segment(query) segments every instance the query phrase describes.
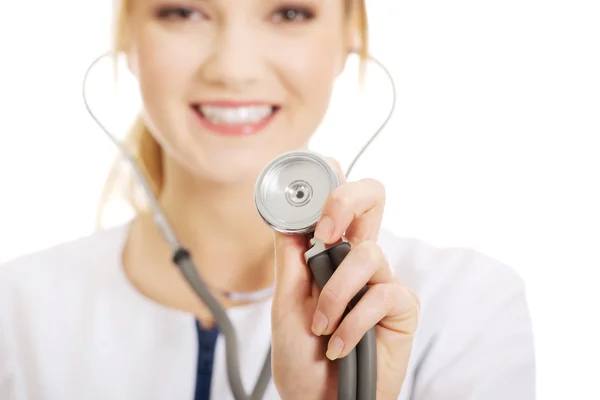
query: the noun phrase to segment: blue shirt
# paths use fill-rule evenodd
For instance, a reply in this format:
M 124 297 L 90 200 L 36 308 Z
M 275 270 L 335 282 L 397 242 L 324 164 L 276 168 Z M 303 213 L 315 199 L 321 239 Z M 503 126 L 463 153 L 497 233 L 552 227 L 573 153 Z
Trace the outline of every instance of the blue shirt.
M 198 336 L 198 353 L 196 387 L 195 396 L 194 400 L 208 400 L 210 397 L 211 384 L 216 341 L 219 333 L 217 325 L 209 330 L 204 330 L 196 320 L 196 328 Z

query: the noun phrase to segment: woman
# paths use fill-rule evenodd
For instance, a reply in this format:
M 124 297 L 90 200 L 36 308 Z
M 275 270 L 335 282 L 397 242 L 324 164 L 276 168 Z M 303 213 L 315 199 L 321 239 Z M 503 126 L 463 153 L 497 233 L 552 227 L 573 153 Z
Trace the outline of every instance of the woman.
M 310 275 L 301 258 L 307 245 L 296 237 L 274 234 L 257 215 L 253 201 L 253 187 L 259 170 L 277 154 L 305 146 L 327 110 L 334 81 L 343 68 L 348 53 L 356 48 L 364 59 L 367 52 L 365 4 L 360 0 L 307 1 L 251 0 L 121 0 L 117 22 L 117 50 L 127 54 L 130 69 L 139 80 L 144 109 L 129 138 L 178 237 L 192 253 L 199 272 L 218 293 L 238 333 L 242 379 L 248 392 L 254 385 L 269 345 L 272 344 L 273 379 L 265 399 L 335 399 L 335 359 L 345 357 L 367 330 L 376 325 L 378 361 L 378 399 L 534 399 L 534 364 L 531 327 L 522 282 L 510 269 L 478 253 L 461 249 L 437 249 L 419 241 L 398 238 L 380 228 L 385 197 L 382 185 L 372 179 L 342 184 L 329 198 L 314 235 L 323 242 L 334 243 L 345 231 L 354 248 L 320 294 L 311 287 Z M 50 399 L 227 399 L 231 396 L 226 374 L 223 342 L 210 314 L 170 261 L 171 253 L 144 207 L 130 223 L 15 260 L 0 270 L 0 399 Z M 229 300 L 225 293 L 250 293 L 276 285 L 273 296 L 242 304 Z M 339 324 L 346 303 L 367 283 L 372 286 L 356 308 Z

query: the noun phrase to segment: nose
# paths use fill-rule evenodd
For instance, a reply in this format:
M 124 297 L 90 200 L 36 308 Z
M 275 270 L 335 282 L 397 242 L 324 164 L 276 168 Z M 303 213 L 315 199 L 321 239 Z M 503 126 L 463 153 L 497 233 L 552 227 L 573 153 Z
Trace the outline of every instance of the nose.
M 241 24 L 230 24 L 226 27 L 222 27 L 212 42 L 207 58 L 201 67 L 201 77 L 211 84 L 234 89 L 251 85 L 260 79 L 262 71 L 260 46 L 257 35 L 253 33 L 251 29 L 244 28 Z

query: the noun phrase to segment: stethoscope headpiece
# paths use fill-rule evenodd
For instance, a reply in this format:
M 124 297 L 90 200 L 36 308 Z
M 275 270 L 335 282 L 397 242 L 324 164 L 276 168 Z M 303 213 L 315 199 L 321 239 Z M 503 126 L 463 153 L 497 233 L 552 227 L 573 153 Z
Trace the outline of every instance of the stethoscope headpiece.
M 325 158 L 314 152 L 307 150 L 297 150 L 284 153 L 276 157 L 261 171 L 256 182 L 254 194 L 255 204 L 258 211 L 263 220 L 273 229 L 279 232 L 288 233 L 303 234 L 312 232 L 321 215 L 324 204 L 332 191 L 340 185 L 341 181 L 336 168 Z

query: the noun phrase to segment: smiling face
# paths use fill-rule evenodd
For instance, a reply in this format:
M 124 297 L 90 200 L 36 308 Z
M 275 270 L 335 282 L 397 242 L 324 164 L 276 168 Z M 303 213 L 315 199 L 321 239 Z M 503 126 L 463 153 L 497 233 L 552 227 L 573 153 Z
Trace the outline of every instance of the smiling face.
M 350 20 L 346 0 L 310 0 L 294 1 L 268 0 L 128 0 L 126 22 L 126 47 L 131 68 L 139 81 L 144 110 L 143 117 L 152 134 L 168 156 L 192 174 L 218 181 L 234 182 L 253 178 L 268 161 L 281 152 L 305 146 L 325 115 L 330 99 L 335 79 L 343 69 L 350 46 Z

